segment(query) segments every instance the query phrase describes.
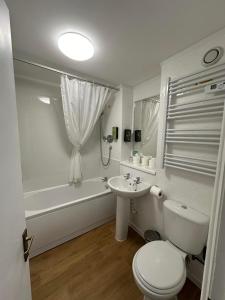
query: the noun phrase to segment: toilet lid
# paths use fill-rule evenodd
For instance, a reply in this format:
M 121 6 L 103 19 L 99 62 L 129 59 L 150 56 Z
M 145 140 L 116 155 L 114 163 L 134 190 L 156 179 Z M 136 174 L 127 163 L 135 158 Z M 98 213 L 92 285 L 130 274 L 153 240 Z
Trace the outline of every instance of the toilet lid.
M 136 267 L 139 275 L 146 284 L 160 290 L 170 289 L 178 285 L 182 280 L 184 276 L 185 269 L 185 265 L 184 260 L 180 254 L 166 242 L 162 241 L 155 241 L 147 244 L 140 249 L 137 254 L 136 259 Z

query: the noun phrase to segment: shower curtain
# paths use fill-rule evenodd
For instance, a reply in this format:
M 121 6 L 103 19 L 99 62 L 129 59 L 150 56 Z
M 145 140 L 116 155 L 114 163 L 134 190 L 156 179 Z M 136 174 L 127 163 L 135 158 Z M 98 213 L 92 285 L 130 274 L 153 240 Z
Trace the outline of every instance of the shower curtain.
M 103 110 L 105 105 L 109 98 L 110 94 L 110 89 L 105 87 L 82 81 L 76 79 L 70 80 L 67 76 L 63 75 L 61 78 L 61 89 L 64 117 L 68 137 L 73 146 L 70 168 L 69 179 L 69 183 L 76 183 L 81 181 L 82 177 L 81 156 L 80 151 L 82 147 L 86 142 L 90 136 L 99 117 Z
M 158 117 L 159 103 L 155 101 L 150 99 L 142 102 L 142 149 L 144 154 L 150 152 L 152 156 L 156 156 L 156 149 L 157 137 L 158 121 Z

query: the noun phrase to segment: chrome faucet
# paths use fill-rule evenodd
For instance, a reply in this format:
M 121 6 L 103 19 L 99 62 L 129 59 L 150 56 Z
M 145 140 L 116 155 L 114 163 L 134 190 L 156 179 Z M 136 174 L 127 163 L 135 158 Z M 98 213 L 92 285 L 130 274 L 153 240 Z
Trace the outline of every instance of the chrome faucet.
M 128 173 L 124 175 L 124 177 L 126 180 L 130 179 L 130 173 Z
M 140 177 L 136 177 L 135 179 L 134 177 L 134 183 L 138 184 L 142 181 L 140 181 Z
M 137 177 L 133 178 L 133 187 L 134 191 L 137 191 L 137 185 L 140 184 L 141 180 L 140 182 L 140 177 Z
M 107 182 L 108 180 L 108 178 L 106 177 L 102 177 L 101 180 L 103 182 Z

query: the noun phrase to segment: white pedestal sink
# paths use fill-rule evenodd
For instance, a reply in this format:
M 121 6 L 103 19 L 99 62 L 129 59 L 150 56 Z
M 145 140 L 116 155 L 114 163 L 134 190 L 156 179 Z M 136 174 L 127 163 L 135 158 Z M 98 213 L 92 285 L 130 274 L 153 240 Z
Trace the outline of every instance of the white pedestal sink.
M 148 193 L 150 189 L 150 184 L 142 181 L 136 184 L 132 180 L 134 179 L 127 179 L 123 176 L 116 176 L 108 179 L 108 184 L 111 189 L 117 196 L 117 200 L 116 223 L 116 233 L 115 238 L 119 241 L 123 241 L 127 239 L 128 227 L 130 211 L 130 199 L 136 198 L 144 195 Z

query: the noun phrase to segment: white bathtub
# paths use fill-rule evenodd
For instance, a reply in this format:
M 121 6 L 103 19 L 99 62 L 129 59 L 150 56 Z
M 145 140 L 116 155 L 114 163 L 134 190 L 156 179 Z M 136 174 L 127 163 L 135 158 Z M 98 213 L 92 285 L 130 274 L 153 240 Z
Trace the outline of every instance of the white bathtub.
M 78 185 L 66 185 L 54 187 L 36 191 L 28 192 L 24 194 L 27 229 L 29 234 L 34 236 L 34 240 L 31 251 L 31 257 L 39 254 L 75 237 L 103 224 L 115 218 L 115 200 L 110 190 L 106 188 L 106 184 L 99 179 L 99 178 L 84 181 Z

